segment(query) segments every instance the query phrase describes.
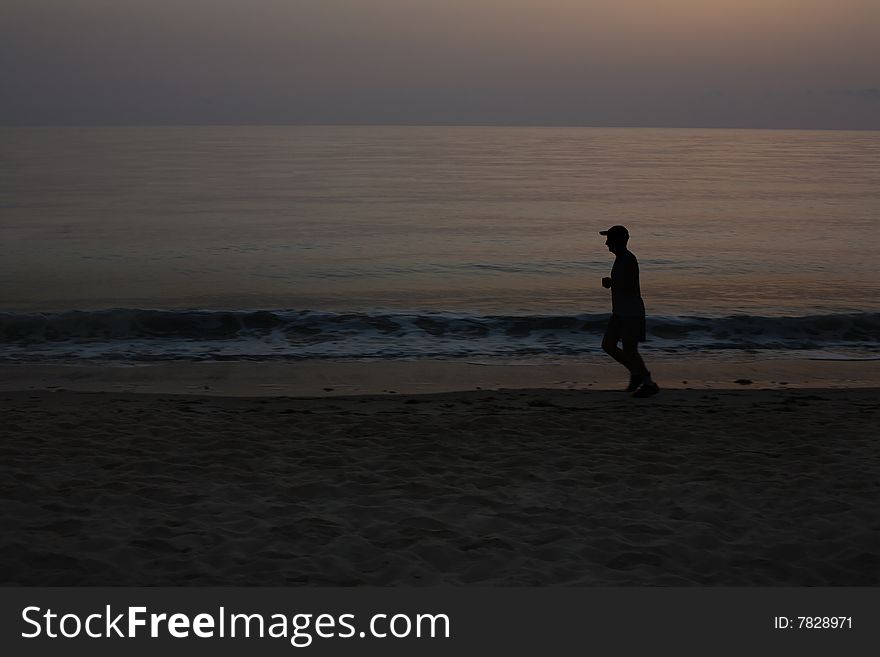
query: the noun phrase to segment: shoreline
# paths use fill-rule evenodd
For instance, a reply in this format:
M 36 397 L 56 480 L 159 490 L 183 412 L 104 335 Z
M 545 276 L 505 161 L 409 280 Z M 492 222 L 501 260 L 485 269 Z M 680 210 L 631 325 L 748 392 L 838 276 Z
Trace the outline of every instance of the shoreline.
M 481 362 L 425 360 L 397 361 L 346 361 L 250 362 L 234 361 L 212 362 L 168 362 L 156 364 L 50 364 L 28 363 L 0 365 L 0 392 L 46 390 L 51 391 L 258 396 L 287 397 L 386 394 L 415 394 L 472 390 L 536 388 L 557 389 L 618 390 L 626 386 L 626 371 L 609 359 L 573 360 L 552 363 L 534 362 Z M 662 390 L 834 388 L 880 388 L 880 368 L 874 360 L 813 360 L 786 358 L 757 359 L 741 358 L 722 359 L 693 357 L 685 359 L 655 358 L 647 362 Z

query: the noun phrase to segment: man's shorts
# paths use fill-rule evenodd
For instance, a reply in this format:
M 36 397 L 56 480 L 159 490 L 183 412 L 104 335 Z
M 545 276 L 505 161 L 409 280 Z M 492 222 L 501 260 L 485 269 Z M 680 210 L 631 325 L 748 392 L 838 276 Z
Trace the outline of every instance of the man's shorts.
M 609 320 L 604 337 L 605 340 L 612 341 L 616 344 L 618 341 L 631 342 L 642 342 L 646 341 L 646 318 L 644 315 L 636 316 L 624 316 L 612 314 Z

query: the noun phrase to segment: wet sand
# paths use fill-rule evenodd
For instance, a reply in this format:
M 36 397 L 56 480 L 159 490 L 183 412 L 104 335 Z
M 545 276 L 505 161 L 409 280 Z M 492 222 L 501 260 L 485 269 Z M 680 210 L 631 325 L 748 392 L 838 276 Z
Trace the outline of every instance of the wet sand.
M 200 394 L 232 396 L 327 396 L 395 393 L 429 393 L 498 388 L 619 389 L 628 383 L 625 370 L 605 356 L 601 358 L 561 360 L 554 363 L 502 362 L 491 360 L 483 362 L 430 360 L 254 362 L 170 362 L 136 365 L 84 364 L 0 364 L 0 391 L 33 390 L 145 393 Z M 683 358 L 646 357 L 656 379 L 663 388 L 693 389 L 764 388 L 768 389 L 880 387 L 880 360 L 851 360 L 769 359 L 746 356 L 722 359 L 695 356 Z

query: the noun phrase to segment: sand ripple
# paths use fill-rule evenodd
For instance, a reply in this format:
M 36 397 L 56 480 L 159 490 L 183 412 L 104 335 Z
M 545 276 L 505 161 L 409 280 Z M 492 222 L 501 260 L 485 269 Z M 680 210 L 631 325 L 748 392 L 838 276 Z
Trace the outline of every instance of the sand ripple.
M 309 399 L 230 398 L 72 393 L 5 393 L 2 399 L 0 580 L 5 584 L 153 585 L 556 584 L 605 585 L 880 585 L 880 445 L 876 438 L 878 392 L 864 389 L 819 391 L 675 391 L 639 403 L 615 393 L 566 391 L 487 391 L 430 395 Z

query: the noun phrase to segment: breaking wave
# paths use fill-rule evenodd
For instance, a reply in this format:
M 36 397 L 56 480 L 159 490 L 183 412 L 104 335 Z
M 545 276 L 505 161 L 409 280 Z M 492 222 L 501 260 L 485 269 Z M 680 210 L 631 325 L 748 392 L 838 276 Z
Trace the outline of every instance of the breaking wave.
M 236 360 L 367 359 L 558 356 L 596 352 L 607 322 L 608 314 L 558 315 L 486 315 L 434 312 L 333 312 L 300 310 L 180 310 L 112 309 L 105 310 L 22 314 L 0 312 L 0 360 L 21 362 L 83 360 L 155 361 L 160 360 Z M 880 313 L 853 313 L 781 317 L 735 315 L 723 317 L 649 316 L 647 348 L 669 351 L 718 350 L 825 350 L 844 347 L 873 353 L 880 350 Z

